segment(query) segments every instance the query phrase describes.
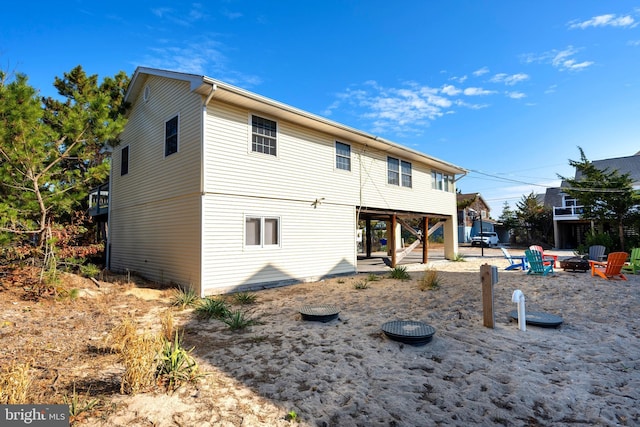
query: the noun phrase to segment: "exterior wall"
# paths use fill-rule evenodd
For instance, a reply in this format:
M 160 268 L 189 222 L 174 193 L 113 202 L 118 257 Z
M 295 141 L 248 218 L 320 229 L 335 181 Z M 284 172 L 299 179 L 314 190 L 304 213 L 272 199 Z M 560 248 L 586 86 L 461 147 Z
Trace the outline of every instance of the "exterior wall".
M 351 206 L 328 204 L 318 205 L 316 209 L 305 202 L 244 196 L 212 194 L 205 194 L 203 203 L 205 227 L 203 235 L 203 293 L 210 294 L 250 288 L 267 283 L 285 283 L 291 281 L 318 280 L 326 276 L 356 272 L 356 236 L 355 209 Z M 280 246 L 275 248 L 245 247 L 245 215 L 254 215 L 276 217 L 280 218 Z
M 431 168 L 412 162 L 412 189 L 387 184 L 387 153 L 373 152 L 358 144 L 342 139 L 338 141 L 351 145 L 351 172 L 335 168 L 335 137 L 269 116 L 259 111 L 251 111 L 217 101 L 215 95 L 207 108 L 204 151 L 203 250 L 203 293 L 213 293 L 268 282 L 282 282 L 355 272 L 357 263 L 356 246 L 357 206 L 450 215 L 452 225 L 456 216 L 456 193 L 432 190 Z M 277 249 L 244 248 L 244 214 L 281 217 L 281 247 Z M 251 152 L 251 114 L 277 121 L 277 156 Z M 458 252 L 455 240 L 447 253 Z M 457 230 L 449 230 L 449 236 L 457 240 Z
M 267 115 L 217 103 L 215 97 L 209 105 L 206 129 L 204 187 L 206 192 L 214 192 L 291 200 L 310 203 L 317 199 L 324 198 L 324 203 L 385 209 L 391 209 L 449 215 L 456 219 L 456 193 L 431 189 L 431 168 L 412 161 L 412 188 L 387 184 L 387 153 L 377 152 L 347 140 L 338 140 L 351 146 L 352 171 L 346 171 L 335 168 L 335 137 L 303 128 L 294 124 L 276 120 L 278 125 L 278 157 L 250 152 L 250 114 L 275 120 Z
M 151 76 L 143 83 L 150 88 L 148 101 L 144 101 L 142 96 L 134 100 L 127 125 L 121 136 L 121 146 L 115 148 L 112 158 L 110 217 L 110 268 L 116 271 L 133 271 L 160 282 L 173 282 L 199 289 L 200 275 L 201 161 L 201 96 L 191 93 L 188 83 Z M 179 114 L 178 152 L 165 157 L 165 122 Z M 120 176 L 121 147 L 129 145 L 129 174 Z

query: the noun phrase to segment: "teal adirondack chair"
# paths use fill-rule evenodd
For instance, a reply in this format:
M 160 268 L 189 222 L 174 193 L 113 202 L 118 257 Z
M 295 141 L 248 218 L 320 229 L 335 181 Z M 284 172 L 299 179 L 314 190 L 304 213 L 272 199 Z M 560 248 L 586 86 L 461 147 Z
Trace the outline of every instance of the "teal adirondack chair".
M 525 250 L 525 255 L 527 259 L 529 266 L 528 274 L 547 276 L 549 274 L 553 274 L 553 264 L 549 262 L 546 266 L 542 255 L 541 251 L 534 250 Z
M 623 265 L 622 270 L 626 272 L 631 272 L 633 275 L 640 271 L 640 248 L 633 248 L 631 252 L 628 264 Z

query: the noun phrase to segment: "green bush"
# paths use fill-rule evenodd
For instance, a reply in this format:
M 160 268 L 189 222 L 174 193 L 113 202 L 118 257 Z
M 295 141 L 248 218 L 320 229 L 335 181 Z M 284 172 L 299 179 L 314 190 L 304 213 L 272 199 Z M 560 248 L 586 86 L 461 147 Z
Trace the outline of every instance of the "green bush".
M 407 271 L 406 267 L 404 266 L 397 266 L 391 271 L 390 276 L 391 278 L 395 279 L 404 280 L 408 280 L 410 279 L 410 275 Z
M 195 291 L 190 288 L 185 289 L 183 288 L 174 289 L 172 297 L 172 305 L 179 307 L 182 309 L 189 307 L 196 306 L 199 300 L 199 298 Z
M 232 330 L 236 330 L 243 329 L 249 326 L 253 325 L 257 323 L 256 321 L 248 317 L 246 313 L 240 310 L 235 311 L 230 313 L 223 319 L 222 319 L 224 323 L 228 325 Z
M 589 247 L 596 245 L 604 245 L 606 249 L 606 253 L 612 252 L 611 251 L 614 246 L 614 239 L 610 235 L 605 233 L 588 232 L 585 241 L 587 252 Z
M 229 316 L 230 312 L 228 305 L 223 300 L 215 298 L 208 297 L 201 300 L 200 304 L 196 307 L 196 311 L 199 316 L 205 318 L 212 318 L 221 320 L 226 318 Z

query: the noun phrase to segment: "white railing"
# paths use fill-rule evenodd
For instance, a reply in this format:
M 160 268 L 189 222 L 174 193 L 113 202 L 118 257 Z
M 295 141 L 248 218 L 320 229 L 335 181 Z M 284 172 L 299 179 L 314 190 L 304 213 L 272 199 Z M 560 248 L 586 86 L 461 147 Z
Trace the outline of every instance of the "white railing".
M 584 206 L 563 206 L 561 207 L 553 207 L 553 213 L 554 219 L 577 219 L 581 216 L 584 211 Z
M 93 189 L 89 194 L 89 213 L 91 216 L 95 216 L 108 213 L 109 198 L 108 183 L 100 185 L 99 187 Z

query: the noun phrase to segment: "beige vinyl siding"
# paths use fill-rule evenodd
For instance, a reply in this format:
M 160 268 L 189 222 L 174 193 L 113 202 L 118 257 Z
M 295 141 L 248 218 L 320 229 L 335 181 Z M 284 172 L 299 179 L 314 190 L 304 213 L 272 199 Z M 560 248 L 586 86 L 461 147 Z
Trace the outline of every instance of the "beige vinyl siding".
M 143 83 L 150 87 L 149 98 L 146 103 L 141 96 L 134 100 L 129 115 L 129 121 L 121 136 L 121 146 L 129 145 L 129 173 L 121 177 L 119 172 L 120 158 L 120 148 L 114 149 L 111 179 L 110 221 L 110 256 L 111 268 L 117 271 L 137 271 L 157 280 L 171 280 L 183 284 L 199 285 L 200 257 L 201 132 L 202 114 L 200 96 L 191 92 L 188 83 L 152 76 Z M 165 122 L 179 114 L 178 152 L 165 157 Z M 170 269 L 175 273 L 169 275 L 163 272 Z
M 387 154 L 343 139 L 338 140 L 351 146 L 351 172 L 335 168 L 335 138 L 331 135 L 321 133 L 253 111 L 215 102 L 215 95 L 208 107 L 205 125 L 205 160 L 204 187 L 206 192 L 282 199 L 310 203 L 319 197 L 330 203 L 385 209 L 397 209 L 440 214 L 455 215 L 455 194 L 432 190 L 431 185 L 431 169 L 423 164 L 412 162 L 412 188 L 387 184 Z M 278 157 L 250 152 L 251 113 L 276 121 L 278 126 Z
M 315 208 L 304 202 L 227 195 L 207 194 L 203 200 L 205 226 L 203 236 L 203 289 L 205 294 L 236 290 L 263 283 L 308 280 L 316 280 L 328 275 L 356 272 L 355 225 L 355 211 L 353 206 L 321 204 Z M 278 217 L 280 221 L 280 246 L 276 248 L 244 247 L 245 215 Z
M 111 250 L 111 268 L 116 271 L 128 271 L 137 273 L 147 278 L 164 284 L 173 283 L 192 287 L 198 292 L 200 281 L 199 249 L 200 241 L 200 196 L 195 194 L 183 197 L 159 200 L 155 202 L 140 204 L 112 211 L 113 222 L 110 231 L 112 237 Z
M 205 191 L 209 192 L 291 200 L 310 203 L 316 199 L 324 197 L 331 203 L 354 205 L 352 195 L 359 190 L 353 173 L 335 169 L 334 138 L 255 112 L 256 115 L 278 121 L 277 157 L 260 153 L 250 152 L 250 111 L 214 102 L 209 104 L 206 126 L 205 161 Z

